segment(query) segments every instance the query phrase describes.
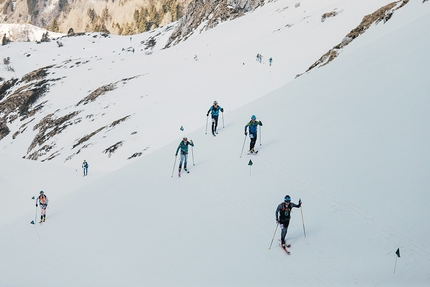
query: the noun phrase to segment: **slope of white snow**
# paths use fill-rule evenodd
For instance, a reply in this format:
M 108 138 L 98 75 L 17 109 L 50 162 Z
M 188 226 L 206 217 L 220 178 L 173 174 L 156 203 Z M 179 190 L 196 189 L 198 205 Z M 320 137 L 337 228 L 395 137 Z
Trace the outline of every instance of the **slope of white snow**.
M 103 160 L 90 160 L 90 175 L 82 178 L 79 170 L 50 163 L 39 163 L 3 156 L 0 181 L 5 206 L 0 213 L 0 248 L 1 286 L 325 286 L 429 286 L 430 280 L 429 210 L 430 136 L 428 132 L 430 100 L 427 94 L 430 61 L 429 4 L 412 0 L 386 23 L 375 26 L 348 46 L 333 63 L 311 72 L 263 96 L 253 99 L 234 110 L 224 114 L 224 123 L 220 120 L 218 136 L 205 135 L 205 121 L 196 125 L 194 132 L 178 118 L 178 113 L 163 114 L 177 140 L 161 135 L 164 141 L 157 150 L 116 171 L 102 173 Z M 287 193 L 294 201 L 303 200 L 303 210 L 294 208 L 287 238 L 292 245 L 290 257 L 277 246 L 278 230 L 273 245 L 269 248 L 275 229 L 275 209 Z M 177 178 L 174 152 L 183 134 L 196 143 L 188 157 L 190 173 Z M 253 113 L 263 122 L 257 143 L 259 155 L 246 156 L 249 140 L 243 135 L 244 127 Z M 43 188 L 50 199 L 46 224 L 28 224 L 35 216 L 34 196 Z M 240 91 L 243 83 L 225 80 L 212 85 L 227 84 Z M 261 81 L 262 88 L 259 92 L 273 88 L 273 82 Z M 183 69 L 194 70 L 196 62 L 183 63 Z M 261 68 L 269 72 L 268 66 L 252 63 L 254 72 Z M 179 82 L 185 82 L 189 73 L 176 74 Z M 159 105 L 163 112 L 170 103 L 167 97 Z M 202 100 L 194 93 L 195 102 L 208 102 L 209 98 Z M 155 122 L 158 134 L 167 132 Z M 220 101 L 224 108 L 235 99 Z M 206 105 L 195 109 L 206 113 Z M 183 113 L 184 118 L 196 116 L 191 113 Z M 401 258 L 396 258 L 396 249 L 400 248 Z M 205 85 L 205 81 L 195 81 L 196 85 Z M 184 46 L 192 47 L 195 38 Z M 187 128 L 183 133 L 179 129 L 180 124 Z M 306 231 L 304 237 L 301 210 Z M 217 32 L 217 28 L 200 37 Z M 241 157 L 242 143 L 246 149 Z M 213 61 L 215 74 L 218 65 Z
M 296 75 L 302 73 L 330 48 L 337 44 L 354 28 L 359 25 L 364 15 L 369 14 L 391 1 L 385 0 L 363 1 L 304 1 L 296 8 L 297 1 L 286 0 L 267 3 L 262 7 L 234 21 L 223 23 L 215 28 L 200 34 L 196 31 L 187 41 L 168 49 L 163 48 L 175 24 L 146 33 L 129 37 L 94 35 L 61 38 L 62 47 L 55 41 L 40 44 L 30 43 L 12 43 L 1 48 L 1 55 L 9 58 L 15 72 L 2 71 L 2 78 L 20 77 L 36 69 L 53 65 L 46 80 L 51 80 L 48 94 L 40 98 L 35 104 L 45 103 L 44 108 L 34 115 L 34 119 L 22 133 L 13 138 L 29 120 L 9 123 L 10 134 L 0 142 L 4 152 L 12 156 L 28 156 L 48 145 L 51 149 L 38 157 L 39 162 L 50 158 L 53 163 L 79 167 L 84 158 L 107 170 L 117 169 L 137 158 L 128 159 L 135 154 L 145 155 L 178 138 L 180 126 L 184 126 L 187 133 L 196 130 L 206 123 L 205 113 L 215 99 L 225 108 L 225 115 L 293 80 Z M 36 126 L 47 115 L 51 113 L 55 119 L 73 112 L 80 112 L 60 134 L 29 150 L 29 146 L 39 130 Z M 116 87 L 93 102 L 77 105 L 80 101 L 99 88 L 110 85 Z M 334 10 L 340 12 L 337 16 L 321 21 L 321 15 Z M 104 128 L 87 141 L 74 147 L 80 139 Z M 106 150 L 119 142 L 123 143 L 114 153 L 106 154 Z M 152 50 L 146 49 L 148 40 L 154 38 L 157 42 Z M 129 117 L 114 129 L 109 127 L 114 121 Z M 258 53 L 263 55 L 263 64 L 255 62 Z M 273 66 L 268 66 L 268 60 L 273 57 Z

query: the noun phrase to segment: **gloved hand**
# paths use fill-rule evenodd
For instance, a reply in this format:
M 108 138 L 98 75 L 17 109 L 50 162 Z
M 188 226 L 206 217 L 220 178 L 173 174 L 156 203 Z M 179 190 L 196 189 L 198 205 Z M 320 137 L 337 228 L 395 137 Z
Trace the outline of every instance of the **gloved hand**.
M 263 125 L 261 120 L 260 122 L 259 120 L 259 125 L 262 126 Z
M 298 204 L 299 206 L 300 207 L 302 203 L 301 199 L 300 198 Z
M 207 116 L 209 116 L 209 112 L 208 111 Z
M 225 109 L 221 108 L 221 112 L 224 112 L 224 110 Z
M 177 157 L 177 154 L 175 154 L 175 157 Z
M 193 144 L 193 142 L 194 141 L 190 140 L 190 143 Z
M 245 130 L 245 136 L 249 135 L 248 134 Z
M 276 223 L 279 224 L 279 221 L 276 217 Z
M 36 207 L 38 207 L 38 204 L 36 202 Z

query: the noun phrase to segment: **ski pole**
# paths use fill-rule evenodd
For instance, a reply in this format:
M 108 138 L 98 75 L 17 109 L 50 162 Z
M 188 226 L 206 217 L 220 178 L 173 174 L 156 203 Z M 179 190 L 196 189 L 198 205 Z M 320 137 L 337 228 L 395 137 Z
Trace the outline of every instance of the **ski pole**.
M 246 139 L 246 134 L 244 140 L 241 153 L 240 158 L 242 157 L 244 147 Z
M 224 129 L 224 120 L 223 113 L 222 111 L 222 117 L 223 127 Z
M 175 155 L 175 159 L 172 171 L 172 173 L 171 177 L 173 178 L 174 169 L 176 164 L 177 155 Z
M 37 220 L 37 198 L 36 200 L 36 208 L 35 217 L 34 221 L 31 222 L 31 224 L 35 224 L 35 223 Z M 32 198 L 33 199 L 35 199 L 34 195 Z
M 306 234 L 304 222 L 304 218 L 303 213 L 301 205 L 300 207 L 302 219 L 303 229 L 305 238 L 306 238 Z M 301 201 L 301 199 L 298 200 Z
M 270 243 L 269 250 L 270 250 L 274 240 L 274 238 L 278 229 L 278 224 L 277 222 L 276 227 L 274 234 L 272 238 L 271 245 Z
M 206 127 L 205 134 L 207 134 L 208 120 L 208 114 L 207 116 Z
M 261 141 L 262 143 L 262 127 L 260 127 L 260 137 L 259 142 L 260 140 L 260 147 L 262 145 Z
M 193 166 L 195 166 L 194 159 L 194 153 L 193 152 L 194 148 L 193 145 L 191 150 L 192 154 Z
M 37 220 L 37 210 L 38 208 L 36 203 L 36 208 L 35 217 L 35 221 L 34 222 L 38 221 Z

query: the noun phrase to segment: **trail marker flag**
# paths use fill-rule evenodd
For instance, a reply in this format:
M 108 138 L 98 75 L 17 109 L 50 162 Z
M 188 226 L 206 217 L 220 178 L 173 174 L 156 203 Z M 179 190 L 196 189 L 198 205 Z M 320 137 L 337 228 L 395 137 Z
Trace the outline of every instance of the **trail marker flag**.
M 394 272 L 392 273 L 395 273 L 396 269 L 397 262 L 397 258 L 400 258 L 400 252 L 399 248 L 398 248 L 395 253 L 397 256 L 395 261 Z

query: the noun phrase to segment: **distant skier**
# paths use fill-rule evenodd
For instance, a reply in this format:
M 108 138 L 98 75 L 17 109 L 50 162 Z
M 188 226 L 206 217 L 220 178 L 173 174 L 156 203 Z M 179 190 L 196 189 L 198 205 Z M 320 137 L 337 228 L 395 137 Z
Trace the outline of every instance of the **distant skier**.
M 262 126 L 263 125 L 261 121 L 257 121 L 255 115 L 252 115 L 251 117 L 251 121 L 245 125 L 245 136 L 248 135 L 247 129 L 249 130 L 250 144 L 250 148 L 249 152 L 251 153 L 255 153 L 254 148 L 257 138 L 257 131 L 258 125 Z
M 84 160 L 82 164 L 83 172 L 83 174 L 84 176 L 88 175 L 88 168 L 89 166 L 86 160 Z
M 36 198 L 36 206 L 37 208 L 39 204 L 41 208 L 41 216 L 40 223 L 45 222 L 46 218 L 46 209 L 49 201 L 47 197 L 44 193 L 44 191 L 40 191 L 40 193 L 39 197 Z
M 219 111 L 224 112 L 224 110 L 223 108 L 219 106 L 217 101 L 214 101 L 213 105 L 210 108 L 207 113 L 207 115 L 208 117 L 210 112 L 211 113 L 212 121 L 212 133 L 215 137 L 217 133 L 218 118 L 219 116 Z
M 298 204 L 295 204 L 291 202 L 291 197 L 288 195 L 286 195 L 283 203 L 279 204 L 276 210 L 275 217 L 276 215 L 276 221 L 281 227 L 281 245 L 284 247 L 289 247 L 289 243 L 288 245 L 285 240 L 291 216 L 291 210 L 294 206 L 296 208 L 300 208 L 302 203 L 300 199 Z
M 272 62 L 273 60 L 271 56 L 269 59 L 269 66 L 273 65 L 272 64 Z
M 188 145 L 190 145 L 194 147 L 193 141 L 191 139 L 188 143 L 187 137 L 184 137 L 182 141 L 180 143 L 176 151 L 175 156 L 179 155 L 178 154 L 179 149 L 181 153 L 180 156 L 180 161 L 179 165 L 178 176 L 180 176 L 182 165 L 183 163 L 184 165 L 184 169 L 188 174 L 187 165 L 188 149 Z

